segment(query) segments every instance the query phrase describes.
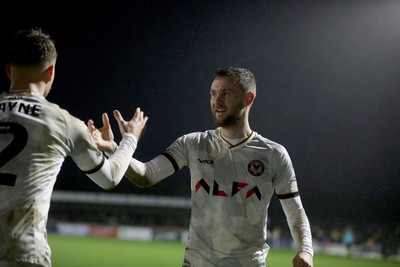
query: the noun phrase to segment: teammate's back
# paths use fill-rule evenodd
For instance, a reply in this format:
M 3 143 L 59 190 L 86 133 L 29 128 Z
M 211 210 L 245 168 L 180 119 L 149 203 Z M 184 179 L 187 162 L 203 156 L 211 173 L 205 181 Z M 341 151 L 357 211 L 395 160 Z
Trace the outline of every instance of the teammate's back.
M 63 162 L 68 155 L 76 163 L 77 167 L 99 186 L 106 190 L 116 186 L 124 176 L 136 147 L 138 139 L 148 119 L 138 107 L 130 121 L 125 121 L 118 110 L 113 111 L 123 138 L 113 154 L 108 158 L 96 147 L 89 129 L 94 129 L 93 121 L 89 119 L 88 126 L 81 120 L 73 116 L 57 105 L 49 102 L 45 98 L 50 91 L 55 75 L 55 66 L 57 55 L 53 40 L 38 28 L 18 32 L 11 40 L 8 52 L 9 59 L 6 65 L 6 71 L 10 81 L 9 91 L 0 95 L 0 267 L 51 267 L 51 250 L 47 240 L 46 226 L 52 191 Z
M 51 195 L 53 187 L 64 160 L 72 151 L 76 151 L 73 145 L 79 145 L 78 139 L 73 139 L 86 133 L 76 133 L 85 129 L 83 122 L 69 115 L 67 111 L 61 109 L 56 105 L 48 102 L 44 97 L 36 95 L 3 93 L 0 98 L 0 215 L 0 227 L 1 231 L 0 242 L 0 259 L 6 256 L 11 259 L 16 257 L 8 252 L 12 251 L 17 255 L 24 255 L 28 258 L 32 255 L 50 255 L 50 251 L 33 251 L 48 248 L 36 245 L 37 239 L 46 240 L 46 225 Z

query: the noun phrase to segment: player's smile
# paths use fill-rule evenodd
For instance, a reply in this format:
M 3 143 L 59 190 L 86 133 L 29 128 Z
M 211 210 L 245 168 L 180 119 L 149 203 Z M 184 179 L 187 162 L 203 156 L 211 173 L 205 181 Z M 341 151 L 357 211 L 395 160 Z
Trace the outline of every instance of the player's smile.
M 218 107 L 214 108 L 214 113 L 215 119 L 219 120 L 223 120 L 223 119 L 228 113 L 228 109 L 226 108 L 225 108 Z
M 223 113 L 227 112 L 227 109 L 225 108 L 216 108 L 215 111 L 215 113 Z

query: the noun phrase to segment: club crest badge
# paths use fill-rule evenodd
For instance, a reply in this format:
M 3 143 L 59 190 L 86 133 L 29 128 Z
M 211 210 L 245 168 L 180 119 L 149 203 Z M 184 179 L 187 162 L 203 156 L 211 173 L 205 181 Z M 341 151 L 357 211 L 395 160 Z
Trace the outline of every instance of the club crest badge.
M 264 164 L 259 160 L 252 160 L 248 165 L 248 169 L 249 173 L 253 176 L 260 176 L 264 171 Z

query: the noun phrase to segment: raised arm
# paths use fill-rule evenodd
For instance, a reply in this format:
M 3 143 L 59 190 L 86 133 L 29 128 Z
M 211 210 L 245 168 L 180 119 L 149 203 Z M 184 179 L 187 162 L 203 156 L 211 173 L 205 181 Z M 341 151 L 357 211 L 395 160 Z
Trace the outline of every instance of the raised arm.
M 114 136 L 107 113 L 103 113 L 102 116 L 103 128 L 96 128 L 92 119 L 89 119 L 88 124 L 88 128 L 98 148 L 99 149 L 107 153 L 111 153 L 114 152 L 118 145 L 114 141 Z M 135 136 L 137 141 L 141 136 L 143 131 L 148 120 L 148 116 L 144 116 L 144 113 L 139 109 L 141 108 L 136 108 L 135 114 L 132 119 L 128 122 L 124 121 L 121 114 L 118 110 L 114 110 L 113 114 L 118 124 L 120 131 L 122 135 L 127 132 L 131 133 Z
M 144 163 L 133 158 L 131 158 L 129 165 L 125 174 L 126 178 L 139 187 L 148 187 L 153 185 L 172 174 L 176 171 L 170 161 L 164 155 L 160 155 L 148 162 Z M 89 120 L 88 125 L 90 131 L 98 148 L 103 151 L 111 158 L 115 153 L 117 148 L 119 147 L 114 140 L 114 135 L 110 123 L 108 115 L 103 112 L 102 117 L 103 126 L 100 128 L 96 128 L 92 120 Z M 120 120 L 120 114 L 114 111 L 114 116 L 117 121 Z M 138 138 L 142 135 L 143 131 L 137 131 L 135 136 Z
M 122 137 L 122 139 L 119 146 L 109 146 L 115 149 L 108 159 L 103 156 L 104 158 L 100 165 L 93 169 L 84 171 L 96 184 L 105 189 L 110 189 L 116 186 L 123 177 L 128 167 L 133 154 L 136 148 L 138 139 L 140 136 L 146 124 L 148 119 L 138 107 L 133 116 L 129 121 L 126 122 L 118 110 L 114 110 L 114 117 L 116 118 Z M 97 145 L 95 132 L 98 132 L 95 127 L 93 121 L 89 120 L 87 125 L 90 133 L 94 141 L 94 145 Z M 91 158 L 84 154 L 83 154 L 75 157 L 74 160 L 78 165 L 83 166 L 85 165 L 84 161 Z M 111 127 L 107 133 L 112 135 Z
M 168 158 L 163 155 L 160 155 L 150 161 L 144 163 L 132 158 L 126 173 L 125 176 L 127 178 L 138 187 L 148 187 L 153 185 L 157 183 L 167 177 L 171 175 L 175 172 L 173 165 Z

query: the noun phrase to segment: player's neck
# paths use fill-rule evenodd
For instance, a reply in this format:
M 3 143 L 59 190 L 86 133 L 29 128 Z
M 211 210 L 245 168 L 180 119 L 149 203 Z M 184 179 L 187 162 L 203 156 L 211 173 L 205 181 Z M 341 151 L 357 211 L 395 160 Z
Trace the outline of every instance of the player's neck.
M 232 126 L 233 127 L 222 127 L 221 125 L 220 130 L 221 136 L 228 138 L 235 139 L 247 138 L 248 136 L 252 134 L 252 132 L 251 128 L 247 125 L 247 127 L 240 127 L 240 128 Z
M 39 83 L 12 83 L 9 89 L 9 92 L 12 93 L 24 94 L 33 95 L 43 95 L 45 90 L 45 88 L 44 90 L 45 84 Z

